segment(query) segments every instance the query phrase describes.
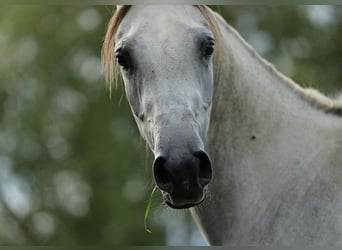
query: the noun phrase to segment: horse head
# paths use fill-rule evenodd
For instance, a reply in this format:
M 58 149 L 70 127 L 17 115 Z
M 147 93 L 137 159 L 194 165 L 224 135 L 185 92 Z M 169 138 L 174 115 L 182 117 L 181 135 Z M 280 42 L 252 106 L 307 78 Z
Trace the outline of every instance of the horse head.
M 119 66 L 124 83 L 126 95 L 140 132 L 154 154 L 153 171 L 155 183 L 161 190 L 166 203 L 173 208 L 188 208 L 199 204 L 205 199 L 207 187 L 212 178 L 211 160 L 205 150 L 205 142 L 209 125 L 213 92 L 213 70 L 212 55 L 214 51 L 215 43 L 214 35 L 206 18 L 199 9 L 192 6 L 139 6 L 129 7 L 113 34 L 113 56 Z M 123 6 L 118 11 L 123 11 Z

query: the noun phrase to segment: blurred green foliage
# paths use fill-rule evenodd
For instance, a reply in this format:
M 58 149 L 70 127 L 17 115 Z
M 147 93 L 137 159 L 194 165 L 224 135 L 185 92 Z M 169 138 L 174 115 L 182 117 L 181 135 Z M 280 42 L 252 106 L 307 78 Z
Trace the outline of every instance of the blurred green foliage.
M 152 158 L 138 132 L 132 118 L 122 89 L 118 88 L 109 99 L 101 69 L 100 51 L 106 26 L 113 10 L 113 6 L 93 6 L 3 5 L 0 10 L 0 243 L 11 245 L 132 245 L 203 244 L 202 240 L 193 225 L 188 212 L 174 212 L 161 205 L 161 201 L 156 194 L 149 221 L 152 235 L 144 231 L 144 215 L 149 195 L 153 187 L 150 167 Z M 326 6 L 280 6 L 276 7 L 254 6 L 212 6 L 222 13 L 230 24 L 265 57 L 274 63 L 278 69 L 305 86 L 314 86 L 329 94 L 342 87 L 342 8 Z

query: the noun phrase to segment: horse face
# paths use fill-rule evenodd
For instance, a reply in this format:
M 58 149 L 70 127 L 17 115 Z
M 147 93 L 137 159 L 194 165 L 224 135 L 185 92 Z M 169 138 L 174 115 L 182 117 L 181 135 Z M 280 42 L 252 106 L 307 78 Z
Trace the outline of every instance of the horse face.
M 166 203 L 173 208 L 187 208 L 200 204 L 205 198 L 205 190 L 212 177 L 211 163 L 207 154 L 204 150 L 204 144 L 209 124 L 213 90 L 213 76 L 212 55 L 214 48 L 214 38 L 207 21 L 198 9 L 191 6 L 132 6 L 119 26 L 115 39 L 115 57 L 117 62 L 121 67 L 121 71 L 124 82 L 126 94 L 139 129 L 155 156 L 153 167 L 154 178 L 157 185 L 162 192 Z

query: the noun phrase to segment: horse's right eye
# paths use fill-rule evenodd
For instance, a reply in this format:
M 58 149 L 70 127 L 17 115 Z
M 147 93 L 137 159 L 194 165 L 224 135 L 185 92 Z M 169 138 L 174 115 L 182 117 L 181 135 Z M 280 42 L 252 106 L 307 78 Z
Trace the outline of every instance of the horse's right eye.
M 130 66 L 130 60 L 128 51 L 122 48 L 118 48 L 115 52 L 115 58 L 117 63 L 121 66 L 123 70 L 128 70 Z

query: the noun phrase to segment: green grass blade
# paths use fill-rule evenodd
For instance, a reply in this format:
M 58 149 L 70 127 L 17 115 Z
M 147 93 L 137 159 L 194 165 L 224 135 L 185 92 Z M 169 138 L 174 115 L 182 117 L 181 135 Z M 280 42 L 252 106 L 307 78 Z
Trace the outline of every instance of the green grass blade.
M 152 191 L 150 195 L 148 203 L 145 211 L 144 222 L 144 226 L 146 231 L 151 234 L 152 233 L 150 229 L 147 226 L 147 222 L 151 207 L 152 203 L 152 199 L 155 192 L 157 188 L 157 186 L 155 186 Z

